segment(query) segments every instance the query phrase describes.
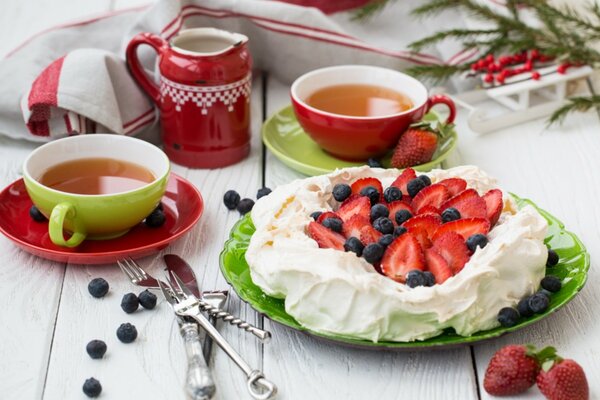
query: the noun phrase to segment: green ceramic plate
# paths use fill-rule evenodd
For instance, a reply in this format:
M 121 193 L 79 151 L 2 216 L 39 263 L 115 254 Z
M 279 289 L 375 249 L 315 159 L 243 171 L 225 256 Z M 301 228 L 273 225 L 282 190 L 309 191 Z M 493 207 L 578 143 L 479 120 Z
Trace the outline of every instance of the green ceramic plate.
M 341 344 L 370 349 L 404 349 L 437 348 L 467 344 L 500 336 L 532 324 L 550 315 L 575 297 L 585 284 L 589 267 L 589 256 L 583 244 L 574 234 L 564 229 L 564 225 L 557 219 L 545 211 L 540 209 L 532 201 L 514 196 L 520 207 L 529 204 L 534 206 L 549 223 L 548 235 L 545 240 L 546 244 L 557 251 L 561 261 L 554 267 L 548 268 L 547 273 L 557 276 L 563 280 L 563 288 L 552 296 L 549 308 L 546 312 L 523 320 L 512 328 L 499 328 L 480 332 L 468 337 L 459 336 L 452 330 L 446 331 L 440 335 L 424 341 L 408 342 L 390 342 L 386 341 L 375 343 L 365 340 L 320 333 L 308 330 L 302 326 L 286 313 L 283 300 L 270 297 L 252 282 L 248 265 L 245 259 L 245 253 L 252 235 L 255 230 L 249 214 L 242 218 L 233 228 L 220 257 L 221 270 L 226 280 L 230 283 L 241 299 L 272 320 L 291 328 L 314 336 Z
M 273 115 L 262 125 L 262 138 L 265 145 L 278 159 L 291 168 L 309 176 L 319 175 L 331 172 L 338 168 L 350 167 L 363 165 L 366 163 L 357 163 L 340 160 L 322 150 L 305 132 L 300 126 L 290 105 L 282 109 Z M 456 145 L 458 135 L 454 132 L 442 140 L 431 162 L 412 167 L 419 171 L 428 171 L 439 166 L 449 155 Z M 384 166 L 390 167 L 391 152 L 383 160 Z

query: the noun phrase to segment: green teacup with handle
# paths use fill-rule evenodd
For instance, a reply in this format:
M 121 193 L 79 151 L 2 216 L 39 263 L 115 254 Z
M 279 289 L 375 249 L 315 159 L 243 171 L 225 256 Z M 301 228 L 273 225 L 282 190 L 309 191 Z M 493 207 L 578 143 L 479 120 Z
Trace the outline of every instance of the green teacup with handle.
M 90 134 L 60 139 L 46 144 L 33 151 L 24 163 L 23 172 L 26 189 L 34 204 L 49 220 L 49 235 L 52 242 L 58 246 L 75 247 L 87 239 L 103 240 L 119 237 L 146 218 L 158 205 L 166 189 L 170 168 L 169 159 L 161 149 L 147 142 L 130 137 L 112 134 Z M 65 232 L 70 233 L 71 237 L 65 240 Z

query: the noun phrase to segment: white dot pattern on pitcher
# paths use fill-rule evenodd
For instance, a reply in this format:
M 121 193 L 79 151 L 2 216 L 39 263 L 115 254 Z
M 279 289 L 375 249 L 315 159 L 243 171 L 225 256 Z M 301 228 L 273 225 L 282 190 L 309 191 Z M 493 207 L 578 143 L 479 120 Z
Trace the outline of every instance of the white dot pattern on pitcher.
M 217 86 L 198 86 L 186 85 L 174 82 L 162 76 L 160 78 L 160 92 L 163 99 L 168 95 L 175 104 L 175 110 L 180 112 L 182 106 L 187 102 L 192 102 L 201 109 L 201 113 L 206 116 L 208 109 L 218 102 L 222 103 L 228 107 L 228 111 L 233 111 L 234 105 L 240 97 L 244 97 L 246 102 L 250 102 L 251 82 L 251 74 L 249 74 L 243 79 L 229 84 Z

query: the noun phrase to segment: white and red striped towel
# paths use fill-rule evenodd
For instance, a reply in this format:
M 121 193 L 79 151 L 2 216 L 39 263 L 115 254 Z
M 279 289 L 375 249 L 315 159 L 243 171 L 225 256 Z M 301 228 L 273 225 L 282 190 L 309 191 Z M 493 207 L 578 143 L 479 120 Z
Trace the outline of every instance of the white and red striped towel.
M 411 54 L 403 50 L 409 42 L 435 31 L 464 23 L 460 16 L 445 16 L 425 23 L 409 16 L 410 9 L 418 2 L 393 2 L 384 12 L 365 22 L 352 20 L 352 12 L 337 12 L 346 7 L 362 3 L 366 0 L 343 0 L 334 8 L 332 0 L 298 0 L 276 1 L 254 0 L 160 0 L 152 6 L 118 12 L 54 28 L 33 37 L 0 61 L 0 76 L 4 77 L 0 90 L 0 133 L 13 137 L 42 141 L 74 134 L 97 132 L 113 132 L 119 134 L 138 134 L 156 126 L 156 113 L 153 105 L 136 84 L 127 69 L 123 56 L 125 47 L 133 35 L 140 32 L 155 32 L 169 39 L 185 28 L 207 26 L 243 33 L 250 38 L 250 48 L 256 68 L 268 71 L 278 78 L 289 82 L 301 74 L 318 67 L 351 63 L 380 65 L 402 70 L 413 64 L 462 63 L 474 54 L 460 51 L 459 46 L 446 43 L 428 54 Z M 141 47 L 140 58 L 150 73 L 154 69 L 155 54 Z M 322 6 L 323 11 L 298 4 Z

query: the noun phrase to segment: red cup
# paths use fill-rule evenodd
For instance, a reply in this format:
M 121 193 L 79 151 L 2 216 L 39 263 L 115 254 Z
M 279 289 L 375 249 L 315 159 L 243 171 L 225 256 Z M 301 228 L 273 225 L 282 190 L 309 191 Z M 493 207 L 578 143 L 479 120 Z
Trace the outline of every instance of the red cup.
M 299 77 L 292 85 L 290 94 L 294 111 L 299 123 L 311 138 L 323 149 L 337 158 L 350 161 L 363 161 L 371 157 L 381 156 L 396 145 L 402 133 L 406 131 L 409 125 L 419 120 L 436 104 L 445 104 L 450 110 L 446 123 L 453 122 L 456 114 L 455 103 L 445 95 L 428 96 L 428 90 L 422 83 L 410 76 L 394 70 L 379 67 L 362 65 L 346 65 L 317 69 Z M 404 94 L 412 100 L 413 107 L 403 112 L 384 116 L 361 117 L 336 114 L 320 110 L 307 104 L 306 99 L 316 91 L 325 87 L 346 84 L 361 84 L 381 86 Z

